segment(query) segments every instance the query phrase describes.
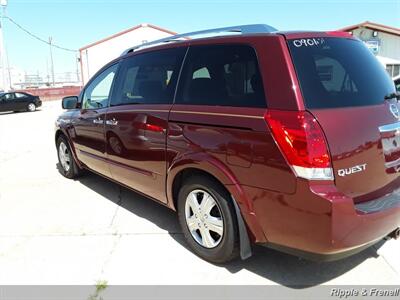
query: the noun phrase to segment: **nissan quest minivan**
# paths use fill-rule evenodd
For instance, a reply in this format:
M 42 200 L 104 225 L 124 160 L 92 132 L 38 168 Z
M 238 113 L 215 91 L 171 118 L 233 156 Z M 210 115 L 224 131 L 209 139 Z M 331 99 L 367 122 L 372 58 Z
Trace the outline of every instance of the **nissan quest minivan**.
M 62 106 L 66 110 L 56 121 L 55 141 L 62 175 L 75 179 L 85 168 L 142 194 L 176 211 L 186 240 L 195 253 L 209 262 L 224 263 L 241 256 L 243 260 L 251 255 L 251 245 L 258 244 L 311 259 L 334 260 L 356 253 L 385 238 L 398 238 L 400 222 L 400 119 L 399 97 L 393 82 L 380 64 L 362 42 L 349 34 L 341 32 L 281 32 L 267 25 L 246 25 L 204 31 L 175 36 L 128 49 L 123 55 L 103 67 L 86 85 L 79 96 L 63 98 Z

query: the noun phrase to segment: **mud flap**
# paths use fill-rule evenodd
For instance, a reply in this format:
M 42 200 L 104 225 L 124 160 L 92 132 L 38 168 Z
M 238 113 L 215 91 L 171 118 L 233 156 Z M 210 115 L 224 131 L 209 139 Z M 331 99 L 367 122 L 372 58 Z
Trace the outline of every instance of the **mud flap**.
M 245 260 L 252 256 L 252 252 L 249 238 L 246 227 L 239 208 L 233 196 L 231 196 L 233 200 L 234 205 L 237 219 L 238 223 L 239 234 L 240 250 L 240 255 L 242 260 Z

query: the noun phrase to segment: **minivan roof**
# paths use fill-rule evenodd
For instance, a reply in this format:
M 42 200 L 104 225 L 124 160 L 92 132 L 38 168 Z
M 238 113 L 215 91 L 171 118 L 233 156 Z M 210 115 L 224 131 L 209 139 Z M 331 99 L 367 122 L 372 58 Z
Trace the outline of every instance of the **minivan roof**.
M 282 37 L 286 39 L 296 39 L 320 37 L 333 37 L 357 39 L 357 38 L 347 32 L 337 31 L 272 31 L 274 32 L 262 33 L 253 33 L 249 34 L 247 33 L 238 35 L 232 34 L 192 39 L 179 40 L 172 43 L 166 43 L 142 48 L 135 51 L 126 51 L 120 56 L 109 62 L 100 69 L 99 72 L 105 68 L 127 57 L 140 53 L 178 47 L 187 47 L 193 45 L 207 45 L 207 43 L 217 44 L 220 43 L 239 43 L 245 40 L 249 40 L 255 38 L 267 38 L 265 37 L 277 38 Z
M 147 51 L 157 49 L 163 49 L 171 47 L 182 46 L 189 46 L 195 44 L 204 44 L 208 41 L 214 43 L 221 42 L 225 42 L 228 40 L 237 41 L 248 38 L 253 37 L 262 37 L 283 36 L 287 39 L 299 39 L 303 38 L 324 37 L 331 37 L 348 38 L 357 39 L 350 34 L 346 32 L 338 31 L 272 31 L 274 32 L 256 33 L 246 33 L 238 35 L 232 34 L 222 35 L 192 39 L 176 40 L 169 42 L 147 46 L 143 46 L 142 48 L 137 48 L 133 47 L 126 50 L 121 57 L 134 53 L 141 52 L 145 50 Z
M 195 31 L 179 34 L 152 41 L 139 45 L 129 48 L 122 53 L 122 55 L 132 52 L 137 49 L 165 43 L 169 43 L 179 41 L 182 39 L 192 40 L 195 37 L 203 37 L 208 35 L 209 37 L 218 36 L 230 34 L 238 34 L 245 35 L 243 34 L 265 33 L 269 33 L 278 31 L 277 29 L 269 25 L 265 24 L 247 24 L 245 25 L 238 25 L 226 27 L 222 27 Z
M 270 25 L 264 24 L 247 24 L 245 25 L 240 25 L 225 27 L 208 29 L 179 34 L 152 41 L 139 45 L 134 46 L 127 49 L 120 56 L 124 56 L 127 54 L 141 49 L 154 47 L 165 44 L 173 44 L 178 43 L 182 46 L 182 41 L 189 41 L 201 39 L 209 40 L 210 39 L 214 41 L 215 38 L 219 38 L 229 36 L 243 37 L 247 36 L 263 34 L 264 35 L 283 35 L 287 38 L 291 37 L 298 38 L 304 38 L 331 35 L 342 37 L 352 37 L 349 33 L 345 32 L 331 31 L 326 32 L 310 31 L 280 31 Z

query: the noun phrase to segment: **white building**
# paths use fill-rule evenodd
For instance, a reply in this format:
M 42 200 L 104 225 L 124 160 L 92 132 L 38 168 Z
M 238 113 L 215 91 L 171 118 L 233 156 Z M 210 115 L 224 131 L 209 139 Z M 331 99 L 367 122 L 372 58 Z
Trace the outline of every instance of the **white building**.
M 18 88 L 25 80 L 25 72 L 22 70 L 18 68 L 14 67 L 5 67 L 4 74 L 2 68 L 0 66 L 0 89 L 1 91 L 13 89 Z M 5 75 L 5 79 L 3 82 L 3 74 Z M 3 84 L 5 84 L 5 87 L 3 87 Z
M 400 75 L 400 28 L 396 28 L 367 21 L 362 23 L 345 27 L 339 30 L 348 32 L 361 39 L 376 56 L 380 62 L 384 65 L 390 76 L 393 78 Z
M 25 80 L 25 71 L 22 70 L 16 67 L 12 67 L 9 69 L 9 73 L 11 84 L 11 88 L 18 88 Z
M 80 57 L 81 71 L 83 84 L 86 84 L 91 77 L 102 67 L 107 63 L 121 55 L 123 51 L 130 47 L 158 39 L 174 35 L 177 33 L 149 24 L 141 24 L 134 27 L 83 47 L 80 50 Z

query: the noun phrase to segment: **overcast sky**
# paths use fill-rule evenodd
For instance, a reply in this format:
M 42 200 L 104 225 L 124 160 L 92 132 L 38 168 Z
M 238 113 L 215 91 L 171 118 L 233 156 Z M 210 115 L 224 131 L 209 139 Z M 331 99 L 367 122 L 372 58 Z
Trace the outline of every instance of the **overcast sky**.
M 54 43 L 67 48 L 77 49 L 98 40 L 141 23 L 150 23 L 179 33 L 209 28 L 241 24 L 262 23 L 269 24 L 281 30 L 333 30 L 368 20 L 400 28 L 400 0 L 318 0 L 299 1 L 291 0 L 240 0 L 137 0 L 108 0 L 8 0 L 7 15 L 33 33 L 45 39 L 52 35 Z M 49 46 L 32 38 L 5 19 L 4 24 L 4 34 L 10 65 L 32 73 L 40 72 L 45 76 L 49 57 Z M 75 53 L 54 49 L 54 58 L 55 72 L 76 72 Z

